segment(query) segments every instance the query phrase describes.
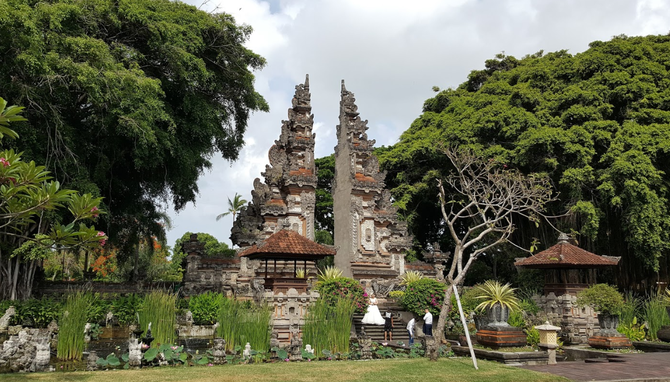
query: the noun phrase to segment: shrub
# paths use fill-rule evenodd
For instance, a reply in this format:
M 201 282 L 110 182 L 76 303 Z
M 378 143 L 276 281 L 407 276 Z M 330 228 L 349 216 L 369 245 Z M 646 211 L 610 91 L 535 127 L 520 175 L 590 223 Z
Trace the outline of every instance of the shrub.
M 392 291 L 390 292 L 389 293 L 389 297 L 395 300 L 401 301 L 404 294 L 404 291 Z
M 110 301 L 103 299 L 97 294 L 92 297 L 91 304 L 90 308 L 87 313 L 87 322 L 94 323 L 98 323 L 105 320 L 106 314 L 109 312 L 111 305 Z
M 405 309 L 417 315 L 423 315 L 426 308 L 434 315 L 439 314 L 442 302 L 447 288 L 444 284 L 432 279 L 425 278 L 408 284 L 401 302 Z
M 478 310 L 476 308 L 479 303 L 475 298 L 477 292 L 473 286 L 468 288 L 459 289 L 460 294 L 459 295 L 464 314 L 468 318 L 472 312 L 478 313 Z M 457 304 L 455 294 L 452 294 L 451 299 L 451 304 L 452 308 L 449 312 L 449 318 L 454 322 L 460 322 L 459 312 L 457 308 Z
M 333 306 L 337 305 L 337 300 L 344 298 L 352 300 L 358 313 L 363 313 L 366 311 L 368 304 L 368 299 L 361 284 L 357 281 L 353 279 L 344 277 L 340 277 L 318 282 L 316 288 L 324 299 L 327 301 L 328 305 Z
M 111 310 L 118 321 L 120 325 L 127 325 L 136 322 L 137 318 L 137 314 L 142 303 L 142 299 L 138 295 L 133 293 L 125 296 L 121 296 L 113 300 L 111 304 Z
M 62 304 L 54 299 L 48 297 L 44 297 L 40 299 L 31 299 L 24 301 L 9 301 L 5 304 L 7 308 L 11 305 L 15 306 L 16 310 L 16 314 L 12 318 L 11 323 L 17 325 L 31 325 L 38 328 L 46 328 L 51 321 L 60 319 L 62 311 Z M 0 310 L 0 315 L 4 314 L 6 307 Z
M 218 311 L 221 304 L 221 300 L 223 297 L 221 293 L 207 292 L 189 298 L 188 305 L 193 317 L 194 324 L 203 324 L 210 325 L 215 323 L 218 317 Z
M 624 300 L 622 294 L 613 287 L 606 284 L 595 284 L 578 293 L 576 302 L 578 306 L 590 306 L 599 313 L 616 315 L 620 314 L 624 304 Z
M 408 285 L 411 283 L 422 279 L 424 276 L 421 272 L 417 271 L 406 271 L 401 277 L 402 281 L 401 281 L 400 285 Z
M 339 269 L 333 266 L 329 266 L 324 269 L 325 270 L 320 270 L 318 274 L 318 280 L 321 281 L 331 281 L 337 279 L 342 278 L 343 272 Z
M 617 330 L 619 333 L 623 334 L 632 341 L 641 341 L 645 339 L 646 333 L 645 328 L 645 324 L 638 324 L 637 317 L 633 317 L 632 321 L 629 323 L 619 323 Z

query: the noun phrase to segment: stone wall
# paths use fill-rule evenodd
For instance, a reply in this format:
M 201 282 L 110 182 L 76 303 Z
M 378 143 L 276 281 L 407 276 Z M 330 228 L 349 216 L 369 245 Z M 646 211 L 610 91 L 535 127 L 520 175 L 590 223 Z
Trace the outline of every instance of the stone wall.
M 546 315 L 549 322 L 562 328 L 559 335 L 565 344 L 583 344 L 587 343 L 589 337 L 593 335 L 599 328 L 597 317 L 597 313 L 590 307 L 581 308 L 576 305 L 576 296 L 571 294 L 564 294 L 557 297 L 552 291 L 547 295 L 541 296 L 537 295 L 532 298 Z

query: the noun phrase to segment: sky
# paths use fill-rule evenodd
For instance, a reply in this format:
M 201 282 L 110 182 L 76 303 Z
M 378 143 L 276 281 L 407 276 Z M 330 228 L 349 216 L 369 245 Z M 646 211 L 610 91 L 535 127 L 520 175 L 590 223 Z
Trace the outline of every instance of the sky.
M 304 82 L 305 75 L 309 73 L 317 159 L 332 154 L 336 143 L 335 130 L 339 113 L 340 83 L 344 79 L 347 89 L 355 94 L 361 118 L 368 121 L 368 136 L 380 145 L 392 145 L 421 113 L 423 102 L 434 95 L 432 87 L 454 88 L 466 80 L 470 71 L 483 69 L 485 61 L 501 53 L 519 58 L 542 50 L 546 53 L 561 50 L 574 54 L 585 51 L 589 43 L 596 40 L 606 41 L 617 35 L 637 36 L 670 33 L 670 0 L 411 0 L 185 0 L 204 11 L 231 14 L 238 24 L 252 25 L 254 31 L 245 46 L 268 60 L 263 70 L 255 71 L 255 88 L 269 102 L 270 112 L 252 114 L 238 161 L 230 163 L 219 156 L 212 158 L 213 167 L 199 178 L 197 200 L 178 212 L 169 210 L 173 228 L 167 233 L 170 246 L 187 231 L 209 233 L 230 246 L 231 215 L 216 221 L 216 215 L 228 211 L 228 201 L 237 193 L 250 201 L 254 178 L 258 178 L 268 162 L 268 151 L 280 134 L 281 121 L 286 119 L 296 85 Z

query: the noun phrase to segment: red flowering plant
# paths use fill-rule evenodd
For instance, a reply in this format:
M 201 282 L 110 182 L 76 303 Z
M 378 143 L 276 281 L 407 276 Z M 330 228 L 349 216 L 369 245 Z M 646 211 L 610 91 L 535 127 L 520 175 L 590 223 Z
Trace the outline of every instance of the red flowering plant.
M 364 289 L 360 283 L 353 279 L 345 277 L 339 277 L 317 282 L 316 288 L 324 299 L 327 301 L 329 306 L 334 306 L 340 298 L 352 299 L 356 307 L 356 312 L 363 313 L 367 310 L 368 302 Z

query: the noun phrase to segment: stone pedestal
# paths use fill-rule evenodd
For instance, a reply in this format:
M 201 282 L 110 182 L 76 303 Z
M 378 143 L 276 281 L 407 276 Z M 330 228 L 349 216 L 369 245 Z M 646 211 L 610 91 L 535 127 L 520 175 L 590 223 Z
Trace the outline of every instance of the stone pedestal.
M 632 345 L 631 341 L 625 336 L 612 336 L 600 335 L 600 332 L 598 335 L 590 337 L 588 343 L 591 347 L 601 349 L 615 349 L 630 348 Z
M 551 344 L 547 344 L 539 343 L 538 346 L 540 350 L 545 351 L 546 351 L 548 355 L 548 359 L 547 364 L 549 365 L 553 365 L 557 364 L 556 357 L 556 350 L 558 346 L 559 345 Z
M 511 327 L 506 328 L 502 327 L 487 327 L 476 332 L 476 339 L 479 344 L 496 349 L 502 347 L 521 347 L 527 345 L 526 335 L 523 331 L 517 328 Z
M 133 338 L 129 340 L 129 358 L 128 362 L 130 367 L 140 367 L 141 365 L 143 355 L 141 349 L 141 344 L 137 338 Z

